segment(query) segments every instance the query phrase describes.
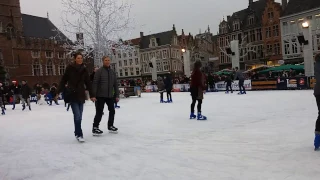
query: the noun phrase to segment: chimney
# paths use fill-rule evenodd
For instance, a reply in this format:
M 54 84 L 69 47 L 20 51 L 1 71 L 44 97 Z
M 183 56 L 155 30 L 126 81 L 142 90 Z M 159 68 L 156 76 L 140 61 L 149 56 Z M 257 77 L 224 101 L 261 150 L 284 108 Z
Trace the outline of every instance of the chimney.
M 140 32 L 140 36 L 141 38 L 145 35 L 144 34 L 143 32 Z
M 232 16 L 227 16 L 227 21 L 229 21 L 231 17 Z
M 249 0 L 249 5 L 250 7 L 253 3 L 253 0 Z
M 287 6 L 288 2 L 288 0 L 282 0 L 282 4 L 281 2 L 282 6 L 282 10 L 285 10 Z

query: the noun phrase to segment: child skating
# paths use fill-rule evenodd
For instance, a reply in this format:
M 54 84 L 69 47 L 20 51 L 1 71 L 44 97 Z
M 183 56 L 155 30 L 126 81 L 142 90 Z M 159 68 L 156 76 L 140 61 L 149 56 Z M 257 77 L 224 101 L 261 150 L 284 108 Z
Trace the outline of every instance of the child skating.
M 225 85 L 226 83 L 226 93 L 229 93 L 229 89 L 230 90 L 232 94 L 233 92 L 232 85 L 233 81 L 230 76 L 226 76 Z
M 165 89 L 165 85 L 163 81 L 162 77 L 158 77 L 157 86 L 158 90 L 160 94 L 160 103 L 164 103 L 163 98 L 163 94 Z

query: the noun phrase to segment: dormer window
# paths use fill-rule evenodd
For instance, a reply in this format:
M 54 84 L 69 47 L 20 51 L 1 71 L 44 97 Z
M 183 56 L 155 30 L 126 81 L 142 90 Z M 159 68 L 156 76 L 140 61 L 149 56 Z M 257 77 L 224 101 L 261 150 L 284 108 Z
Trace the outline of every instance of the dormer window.
M 223 23 L 222 25 L 221 23 L 220 30 L 221 34 L 223 34 L 227 33 L 227 23 Z
M 240 29 L 240 24 L 238 20 L 237 20 L 233 22 L 233 30 L 235 31 Z
M 268 19 L 272 20 L 274 18 L 274 14 L 273 11 L 269 11 L 268 14 Z
M 253 25 L 254 23 L 254 16 L 252 15 L 251 14 L 248 18 L 248 25 Z
M 150 42 L 151 40 L 151 47 L 156 47 L 156 38 L 151 38 Z
M 175 36 L 174 35 L 173 41 L 173 45 L 177 45 L 178 43 L 177 37 Z

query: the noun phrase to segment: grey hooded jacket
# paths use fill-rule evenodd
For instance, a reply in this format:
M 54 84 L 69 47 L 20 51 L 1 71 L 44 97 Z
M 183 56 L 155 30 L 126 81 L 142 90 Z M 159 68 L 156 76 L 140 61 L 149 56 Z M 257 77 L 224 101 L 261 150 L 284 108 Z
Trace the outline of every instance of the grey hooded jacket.
M 111 98 L 115 98 L 113 97 L 119 98 L 119 91 L 116 74 L 115 73 L 110 67 L 101 67 L 96 71 L 92 84 L 93 97 L 98 97 Z

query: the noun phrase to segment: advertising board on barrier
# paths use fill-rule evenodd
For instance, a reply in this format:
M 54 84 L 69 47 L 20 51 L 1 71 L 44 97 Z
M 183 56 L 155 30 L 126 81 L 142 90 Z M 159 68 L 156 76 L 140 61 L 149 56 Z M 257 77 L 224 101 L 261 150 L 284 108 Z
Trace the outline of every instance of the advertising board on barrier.
M 224 81 L 220 81 L 216 83 L 215 86 L 216 90 L 221 91 L 225 91 L 226 89 L 226 83 Z M 251 80 L 245 80 L 244 82 L 244 86 L 246 90 L 250 90 L 252 89 Z M 238 89 L 239 91 L 239 82 L 237 79 L 236 82 L 235 80 L 233 84 L 232 82 L 232 89 L 237 91 Z
M 158 89 L 156 85 L 147 85 L 145 88 L 146 92 L 157 92 Z
M 173 91 L 176 92 L 188 92 L 190 87 L 190 85 L 188 84 L 173 84 Z
M 288 89 L 307 89 L 308 87 L 308 83 L 307 77 L 295 77 L 291 78 L 278 78 L 277 83 L 277 89 L 283 90 Z

